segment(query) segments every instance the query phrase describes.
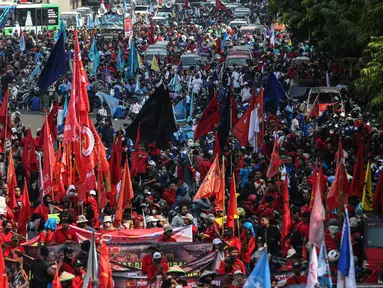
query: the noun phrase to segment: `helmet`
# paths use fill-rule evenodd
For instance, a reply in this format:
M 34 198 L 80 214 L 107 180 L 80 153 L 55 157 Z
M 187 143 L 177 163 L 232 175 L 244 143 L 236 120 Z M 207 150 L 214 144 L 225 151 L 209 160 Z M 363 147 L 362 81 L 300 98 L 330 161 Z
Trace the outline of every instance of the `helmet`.
M 255 194 L 251 194 L 251 196 L 250 194 L 247 200 L 253 203 L 255 203 L 257 199 L 256 195 Z
M 331 250 L 328 254 L 329 263 L 330 262 L 337 262 L 339 258 L 340 254 L 338 250 Z
M 238 208 L 237 209 L 237 215 L 240 217 L 245 217 L 246 215 L 246 213 L 244 209 L 240 207 Z

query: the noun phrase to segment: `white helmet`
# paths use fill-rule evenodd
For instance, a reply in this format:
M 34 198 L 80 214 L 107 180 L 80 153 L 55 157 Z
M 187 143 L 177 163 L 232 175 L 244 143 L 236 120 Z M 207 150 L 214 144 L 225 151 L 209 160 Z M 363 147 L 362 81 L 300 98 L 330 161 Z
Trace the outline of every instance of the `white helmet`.
M 328 256 L 329 262 L 334 263 L 332 262 L 337 262 L 339 258 L 340 254 L 341 253 L 337 250 L 331 250 L 328 254 Z

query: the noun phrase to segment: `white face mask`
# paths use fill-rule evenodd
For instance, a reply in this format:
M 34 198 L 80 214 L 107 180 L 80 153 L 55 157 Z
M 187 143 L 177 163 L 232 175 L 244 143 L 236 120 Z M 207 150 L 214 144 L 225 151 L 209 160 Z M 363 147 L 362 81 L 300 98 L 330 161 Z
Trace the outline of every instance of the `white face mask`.
M 104 226 L 107 228 L 111 227 L 111 223 L 107 222 L 108 223 L 104 223 Z
M 157 214 L 158 212 L 158 210 L 154 209 L 152 210 L 152 214 Z

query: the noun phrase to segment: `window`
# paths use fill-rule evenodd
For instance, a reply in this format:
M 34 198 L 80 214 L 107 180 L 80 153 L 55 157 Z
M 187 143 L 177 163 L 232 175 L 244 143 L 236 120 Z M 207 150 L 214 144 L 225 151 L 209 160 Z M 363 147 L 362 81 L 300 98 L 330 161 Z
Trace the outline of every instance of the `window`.
M 36 8 L 22 8 L 20 9 L 16 9 L 16 19 L 20 26 L 36 26 L 35 12 Z M 28 24 L 27 22 L 28 20 Z

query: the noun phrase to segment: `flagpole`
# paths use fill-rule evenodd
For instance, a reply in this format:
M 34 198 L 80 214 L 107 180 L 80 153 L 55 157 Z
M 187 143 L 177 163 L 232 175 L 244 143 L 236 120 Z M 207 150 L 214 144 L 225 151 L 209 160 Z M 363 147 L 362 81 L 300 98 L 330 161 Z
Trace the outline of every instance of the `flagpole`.
M 221 173 L 224 175 L 221 175 L 222 179 L 222 181 L 221 186 L 223 191 L 222 192 L 222 198 L 223 196 L 222 205 L 223 212 L 222 219 L 222 236 L 224 233 L 224 221 L 226 212 L 225 205 L 225 173 Z M 222 165 L 223 167 L 222 172 L 224 172 L 225 159 L 223 155 L 222 156 Z
M 338 184 L 339 190 L 339 210 L 338 215 L 339 227 L 342 227 L 342 220 L 343 202 L 343 173 L 340 173 L 340 180 Z M 337 158 L 338 158 L 338 162 L 337 165 L 341 165 L 341 161 L 342 161 L 341 155 L 338 155 Z M 341 143 L 341 137 L 339 137 L 339 146 Z M 340 154 L 341 150 L 340 152 L 338 147 L 338 154 Z M 343 166 L 343 163 L 342 164 Z
M 5 119 L 5 127 L 2 129 L 6 129 L 4 131 L 4 141 L 3 148 L 4 146 L 3 150 L 6 151 L 7 134 L 8 116 L 9 100 L 9 88 L 7 88 L 6 95 L 8 92 L 8 97 L 6 105 L 6 109 L 4 110 L 6 110 Z M 3 99 L 4 101 L 4 96 Z

